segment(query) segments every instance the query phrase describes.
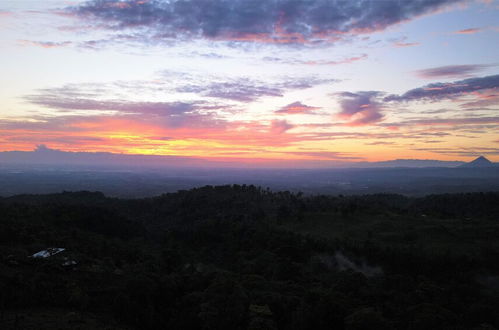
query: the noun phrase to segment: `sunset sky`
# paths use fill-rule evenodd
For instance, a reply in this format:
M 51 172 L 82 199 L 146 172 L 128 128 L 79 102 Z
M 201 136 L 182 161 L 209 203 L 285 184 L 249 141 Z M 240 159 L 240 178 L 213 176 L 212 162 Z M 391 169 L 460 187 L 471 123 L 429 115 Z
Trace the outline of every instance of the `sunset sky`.
M 451 160 L 470 160 L 480 154 L 499 162 L 499 1 L 414 0 L 408 1 L 256 0 L 110 0 L 50 1 L 0 0 L 0 151 L 33 150 L 38 144 L 65 151 L 74 151 L 185 156 L 252 162 L 271 160 L 317 164 L 322 162 L 377 161 L 401 158 Z

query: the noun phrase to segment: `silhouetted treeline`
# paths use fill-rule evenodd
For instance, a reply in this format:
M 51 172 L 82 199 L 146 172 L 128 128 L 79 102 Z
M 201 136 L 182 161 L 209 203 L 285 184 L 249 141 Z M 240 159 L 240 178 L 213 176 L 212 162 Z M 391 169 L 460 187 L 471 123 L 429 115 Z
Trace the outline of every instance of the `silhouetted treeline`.
M 0 324 L 2 329 L 45 328 L 74 328 L 75 323 L 68 323 L 69 314 L 81 329 L 100 328 L 171 329 L 477 329 L 499 329 L 499 192 L 434 195 L 418 198 L 387 194 L 356 196 L 306 196 L 299 193 L 275 192 L 255 186 L 233 185 L 200 188 L 143 199 L 127 200 L 108 198 L 97 192 L 68 192 L 50 195 L 23 195 L 0 199 Z M 32 257 L 38 251 L 56 251 L 48 248 L 65 249 L 47 257 Z

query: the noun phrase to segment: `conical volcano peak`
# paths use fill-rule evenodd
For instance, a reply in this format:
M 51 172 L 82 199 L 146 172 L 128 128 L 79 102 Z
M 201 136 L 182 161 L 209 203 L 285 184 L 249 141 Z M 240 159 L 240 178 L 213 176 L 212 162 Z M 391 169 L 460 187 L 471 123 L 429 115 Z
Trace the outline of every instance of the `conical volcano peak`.
M 490 162 L 487 158 L 483 156 L 479 156 L 479 157 L 472 161 L 472 163 L 479 162 L 483 163 L 487 163 L 491 164 L 493 162 Z
M 485 157 L 484 156 L 480 156 L 475 159 L 474 160 L 463 165 L 463 167 L 490 167 L 495 165 Z

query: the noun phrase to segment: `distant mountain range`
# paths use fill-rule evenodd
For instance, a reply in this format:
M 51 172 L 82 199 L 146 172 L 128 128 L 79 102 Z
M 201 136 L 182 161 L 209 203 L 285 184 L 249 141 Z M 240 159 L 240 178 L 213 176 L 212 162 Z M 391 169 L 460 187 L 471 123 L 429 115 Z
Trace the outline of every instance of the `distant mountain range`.
M 234 161 L 206 159 L 194 157 L 148 155 L 136 155 L 101 152 L 68 152 L 49 148 L 40 144 L 34 151 L 10 151 L 0 152 L 0 164 L 23 165 L 83 166 L 102 167 L 167 168 L 190 167 L 230 167 L 239 168 L 243 167 L 304 168 L 420 168 L 438 167 L 443 168 L 465 167 L 470 168 L 496 167 L 498 163 L 493 163 L 482 156 L 468 163 L 457 161 L 444 161 L 424 159 L 400 159 L 377 162 L 355 162 L 301 160 L 292 163 L 272 160 L 264 160 L 250 164 L 239 159 Z
M 425 160 L 413 159 L 400 159 L 388 161 L 376 162 L 356 163 L 359 165 L 367 165 L 363 167 L 402 167 L 413 168 L 436 167 L 451 167 L 474 168 L 497 167 L 499 163 L 494 163 L 489 160 L 483 156 L 479 156 L 479 157 L 470 162 L 454 161 Z
M 375 162 L 359 162 L 351 164 L 354 167 L 364 168 L 383 167 L 402 167 L 413 168 L 436 167 L 459 167 L 467 163 L 460 161 L 443 161 L 427 159 L 397 159 L 395 160 Z
M 67 165 L 106 166 L 115 166 L 119 167 L 128 166 L 136 167 L 147 166 L 157 167 L 170 166 L 199 166 L 207 161 L 200 159 L 187 157 L 171 156 L 143 155 L 134 155 L 103 152 L 68 152 L 49 148 L 44 145 L 38 145 L 34 151 L 12 151 L 0 152 L 0 163 L 8 164 L 59 165 L 67 166 Z

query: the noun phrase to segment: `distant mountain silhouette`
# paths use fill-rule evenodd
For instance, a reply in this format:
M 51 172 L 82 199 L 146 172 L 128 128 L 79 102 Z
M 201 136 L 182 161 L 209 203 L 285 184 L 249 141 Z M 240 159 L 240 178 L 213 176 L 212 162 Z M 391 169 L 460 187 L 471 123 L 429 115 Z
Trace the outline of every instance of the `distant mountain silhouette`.
M 416 168 L 439 167 L 450 167 L 448 168 L 459 166 L 464 164 L 460 161 L 444 161 L 428 159 L 396 159 L 394 160 L 374 162 L 361 162 L 353 163 L 350 167 L 371 168 Z
M 472 161 L 461 165 L 461 167 L 472 168 L 495 167 L 494 166 L 496 165 L 490 161 L 485 157 L 483 156 L 479 156 L 479 157 Z
M 0 163 L 9 164 L 22 164 L 26 165 L 31 164 L 42 165 L 81 165 L 104 166 L 130 166 L 134 167 L 155 166 L 165 167 L 182 166 L 201 166 L 210 162 L 200 158 L 172 156 L 122 154 L 105 152 L 69 152 L 50 148 L 44 145 L 37 145 L 33 151 L 10 151 L 0 152 Z
M 340 160 L 296 160 L 292 162 L 272 159 L 258 159 L 258 162 L 249 163 L 244 159 L 216 159 L 169 155 L 122 154 L 105 152 L 69 152 L 50 148 L 44 145 L 37 145 L 33 151 L 8 151 L 0 152 L 0 165 L 4 164 L 39 165 L 71 166 L 111 167 L 134 168 L 169 168 L 198 167 L 221 168 L 219 167 L 236 168 L 336 168 L 364 168 L 368 169 L 377 168 L 443 168 L 470 167 L 493 167 L 497 166 L 484 157 L 480 157 L 469 164 L 459 161 L 444 161 L 428 159 L 401 159 L 373 162 L 362 161 L 358 162 L 351 162 Z

